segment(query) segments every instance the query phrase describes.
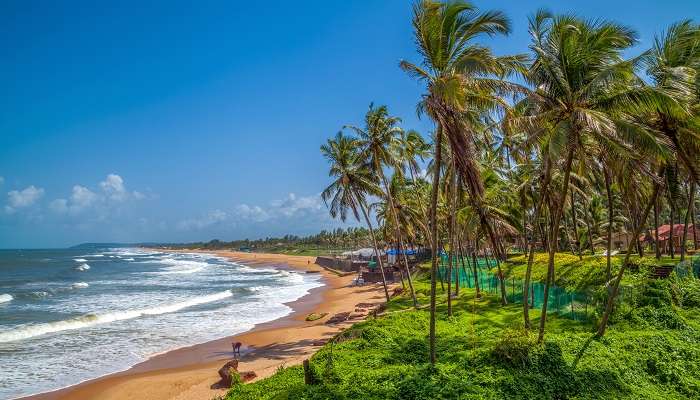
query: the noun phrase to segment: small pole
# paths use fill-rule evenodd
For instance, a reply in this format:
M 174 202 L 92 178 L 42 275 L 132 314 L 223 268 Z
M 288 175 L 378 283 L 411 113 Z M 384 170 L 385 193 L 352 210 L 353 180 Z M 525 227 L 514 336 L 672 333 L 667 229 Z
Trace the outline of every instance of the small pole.
M 572 316 L 574 316 L 575 318 L 574 307 L 574 301 L 573 294 L 570 294 L 571 304 L 571 310 Z
M 309 359 L 304 359 L 303 362 L 304 377 L 304 381 L 306 385 L 313 385 L 314 383 L 314 379 L 311 371 Z

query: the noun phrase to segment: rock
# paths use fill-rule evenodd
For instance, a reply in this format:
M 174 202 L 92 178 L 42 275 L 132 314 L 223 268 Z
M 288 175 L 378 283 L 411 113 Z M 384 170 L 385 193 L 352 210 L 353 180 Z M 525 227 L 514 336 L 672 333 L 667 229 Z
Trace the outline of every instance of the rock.
M 232 376 L 231 378 L 232 373 L 237 373 L 238 364 L 238 360 L 232 360 L 223 365 L 218 371 L 219 376 L 221 377 L 221 381 L 219 383 L 219 387 L 230 387 L 232 382 Z
M 334 324 L 346 321 L 349 317 L 350 316 L 350 312 L 342 312 L 334 315 L 326 321 L 326 324 Z
M 242 382 L 248 382 L 256 378 L 257 376 L 257 374 L 253 371 L 243 371 L 245 372 L 240 372 L 239 374 Z
M 324 317 L 329 314 L 325 312 L 323 313 L 314 313 L 308 314 L 305 320 L 310 322 L 311 321 L 315 321 Z
M 357 319 L 361 319 L 365 317 L 366 317 L 367 314 L 365 313 L 351 313 L 349 317 L 349 319 L 353 320 Z
M 358 308 L 360 307 L 354 309 L 356 310 L 353 311 L 358 312 L 364 312 L 368 311 L 364 308 Z

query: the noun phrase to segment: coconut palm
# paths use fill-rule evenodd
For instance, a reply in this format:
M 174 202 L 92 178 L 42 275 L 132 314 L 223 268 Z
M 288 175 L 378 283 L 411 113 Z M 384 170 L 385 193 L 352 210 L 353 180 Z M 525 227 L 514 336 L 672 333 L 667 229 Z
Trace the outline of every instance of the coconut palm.
M 541 9 L 530 21 L 531 45 L 534 61 L 526 77 L 535 90 L 526 98 L 528 116 L 515 119 L 517 126 L 532 132 L 531 140 L 539 140 L 547 144 L 547 150 L 552 160 L 563 173 L 560 194 L 554 201 L 548 238 L 548 265 L 538 339 L 541 343 L 544 337 L 549 290 L 554 274 L 554 259 L 562 214 L 569 187 L 574 160 L 584 166 L 597 147 L 624 154 L 638 151 L 659 153 L 659 143 L 642 128 L 624 118 L 626 112 L 644 110 L 669 100 L 665 95 L 644 87 L 634 73 L 639 59 L 624 60 L 621 53 L 636 42 L 636 33 L 628 27 L 602 20 L 588 21 L 572 15 L 554 15 Z
M 332 217 L 339 217 L 343 221 L 347 220 L 348 211 L 351 211 L 356 220 L 360 221 L 358 210 L 360 210 L 369 230 L 376 258 L 381 272 L 384 291 L 387 301 L 389 301 L 389 294 L 384 272 L 383 263 L 372 224 L 369 215 L 366 196 L 381 196 L 381 191 L 375 181 L 373 173 L 357 150 L 357 140 L 338 132 L 334 139 L 329 139 L 326 144 L 321 146 L 321 152 L 330 164 L 329 176 L 333 177 L 334 181 L 321 193 L 321 197 L 328 206 Z
M 418 50 L 423 58 L 421 66 L 405 61 L 400 62 L 401 68 L 415 78 L 426 83 L 427 92 L 419 105 L 419 109 L 424 110 L 437 124 L 437 143 L 441 143 L 443 133 L 455 155 L 456 168 L 462 181 L 468 189 L 470 201 L 476 210 L 481 210 L 484 190 L 475 153 L 473 123 L 486 112 L 501 108 L 505 103 L 496 95 L 514 87 L 492 76 L 505 76 L 522 63 L 522 57 L 497 57 L 487 48 L 474 43 L 475 36 L 505 34 L 510 31 L 510 25 L 504 14 L 496 11 L 478 12 L 474 6 L 464 1 L 440 3 L 429 0 L 416 2 L 414 9 L 413 25 Z M 435 279 L 431 280 L 430 361 L 435 362 L 435 324 L 434 297 Z M 439 183 L 440 168 L 435 168 L 432 182 L 434 186 L 431 201 L 431 226 L 434 240 L 436 236 L 436 217 L 437 187 Z M 499 249 L 498 240 L 486 212 L 479 211 L 480 223 L 484 226 L 495 252 Z M 433 259 L 431 273 L 434 277 L 437 264 L 437 245 L 433 240 Z M 441 146 L 435 146 L 435 163 L 439 166 L 441 162 Z
M 383 184 L 384 195 L 389 205 L 389 209 L 395 230 L 395 236 L 398 242 L 398 251 L 403 257 L 403 261 L 411 295 L 413 300 L 414 307 L 418 306 L 413 286 L 404 245 L 398 214 L 391 189 L 384 171 L 385 166 L 396 169 L 399 163 L 393 151 L 397 138 L 401 135 L 402 129 L 398 126 L 400 118 L 389 115 L 388 108 L 384 105 L 376 107 L 371 103 L 365 117 L 365 124 L 364 128 L 348 125 L 344 127 L 353 130 L 358 136 L 357 142 L 360 152 L 367 165 Z
M 666 191 L 672 204 L 679 196 L 675 195 L 678 169 L 679 163 L 686 169 L 691 180 L 696 183 L 700 177 L 698 167 L 700 163 L 700 118 L 698 114 L 698 93 L 700 95 L 698 73 L 700 66 L 700 27 L 687 20 L 673 25 L 661 36 L 657 36 L 653 48 L 641 57 L 647 68 L 647 73 L 653 80 L 655 92 L 662 96 L 666 96 L 663 101 L 650 103 L 651 112 L 639 112 L 637 120 L 671 150 L 662 162 L 661 173 L 671 185 L 667 184 Z M 615 280 L 598 329 L 597 335 L 601 336 L 605 334 L 615 299 L 629 259 L 629 253 L 625 258 Z M 661 185 L 657 180 L 654 184 L 654 195 L 650 197 L 655 204 Z M 642 216 L 642 222 L 646 219 L 652 205 L 650 202 Z M 633 237 L 640 235 L 637 228 Z

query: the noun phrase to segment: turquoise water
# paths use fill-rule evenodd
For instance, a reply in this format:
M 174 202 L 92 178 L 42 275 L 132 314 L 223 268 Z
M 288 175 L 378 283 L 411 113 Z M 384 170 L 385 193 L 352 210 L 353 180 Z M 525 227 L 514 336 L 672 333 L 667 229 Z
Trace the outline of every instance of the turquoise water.
M 311 289 L 322 285 L 317 274 L 303 274 L 272 268 L 252 268 L 213 255 L 189 253 L 176 253 L 121 248 L 85 250 L 0 250 L 0 400 L 56 389 L 127 368 L 157 353 L 246 331 L 258 323 L 282 317 L 292 311 L 284 303 L 298 299 Z

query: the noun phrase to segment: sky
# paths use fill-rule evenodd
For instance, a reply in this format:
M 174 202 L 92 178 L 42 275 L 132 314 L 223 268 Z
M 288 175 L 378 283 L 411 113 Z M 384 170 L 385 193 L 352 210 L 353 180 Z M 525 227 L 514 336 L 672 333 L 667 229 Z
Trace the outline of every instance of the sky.
M 346 124 L 360 124 L 370 102 L 388 105 L 391 114 L 402 117 L 404 129 L 417 129 L 425 135 L 433 128 L 430 121 L 416 117 L 415 107 L 424 88 L 397 68 L 401 58 L 419 62 L 412 36 L 410 0 L 327 1 L 231 1 L 69 2 L 8 0 L 0 5 L 0 248 L 64 247 L 84 242 L 178 242 L 217 239 L 227 240 L 295 234 L 302 235 L 351 224 L 332 220 L 319 195 L 330 179 L 318 147 Z M 539 8 L 613 20 L 637 29 L 641 42 L 629 52 L 630 57 L 650 47 L 654 36 L 676 20 L 700 16 L 700 1 L 578 1 L 500 1 L 475 1 L 480 8 L 503 10 L 512 21 L 513 33 L 507 37 L 481 39 L 499 55 L 528 52 L 527 18 Z

